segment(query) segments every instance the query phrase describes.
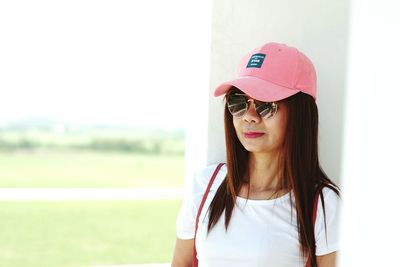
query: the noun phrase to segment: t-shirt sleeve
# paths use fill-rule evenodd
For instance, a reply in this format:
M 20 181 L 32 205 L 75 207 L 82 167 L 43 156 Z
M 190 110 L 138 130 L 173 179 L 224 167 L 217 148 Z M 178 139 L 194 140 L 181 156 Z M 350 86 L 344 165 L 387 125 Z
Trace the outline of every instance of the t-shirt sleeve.
M 195 221 L 197 213 L 194 194 L 196 190 L 194 187 L 196 177 L 199 173 L 196 173 L 190 187 L 185 194 L 183 202 L 180 208 L 176 222 L 176 234 L 178 238 L 186 240 L 186 239 L 190 239 L 194 238 L 195 225 Z
M 320 197 L 319 199 L 316 222 L 315 223 L 316 252 L 317 256 L 328 254 L 339 250 L 340 245 L 339 240 L 340 211 L 341 202 L 340 198 L 331 188 L 324 188 L 323 193 L 325 205 L 326 223 L 326 229 L 325 224 L 323 209 L 321 199 Z
M 185 194 L 184 200 L 179 211 L 178 216 L 176 222 L 176 234 L 178 238 L 186 240 L 194 238 L 195 226 L 195 222 L 197 214 L 202 198 L 207 187 L 209 181 L 217 165 L 215 164 L 199 170 L 195 173 L 191 183 L 191 185 Z M 214 190 L 214 184 L 216 187 L 216 182 L 214 182 L 211 192 Z M 220 172 L 217 177 L 221 175 L 221 170 Z

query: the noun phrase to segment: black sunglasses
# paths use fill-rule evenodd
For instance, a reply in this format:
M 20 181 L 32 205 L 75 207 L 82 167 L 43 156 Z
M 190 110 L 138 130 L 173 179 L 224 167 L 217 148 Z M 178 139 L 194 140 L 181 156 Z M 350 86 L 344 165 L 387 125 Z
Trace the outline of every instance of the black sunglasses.
M 264 102 L 256 100 L 249 98 L 246 94 L 240 93 L 232 93 L 227 96 L 227 106 L 229 111 L 233 116 L 238 117 L 242 117 L 247 111 L 249 106 L 248 102 L 253 102 L 255 106 L 256 111 L 259 116 L 265 119 L 270 118 L 275 115 L 278 109 L 278 104 L 274 102 Z

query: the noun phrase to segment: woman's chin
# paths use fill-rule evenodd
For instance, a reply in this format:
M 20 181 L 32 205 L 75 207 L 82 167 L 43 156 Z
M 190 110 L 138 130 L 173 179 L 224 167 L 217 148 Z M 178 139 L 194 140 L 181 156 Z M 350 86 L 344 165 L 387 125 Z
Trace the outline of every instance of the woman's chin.
M 244 144 L 246 145 L 243 145 L 246 150 L 251 153 L 269 153 L 269 154 L 274 152 L 275 150 L 275 153 L 277 149 L 272 147 L 262 147 L 258 145 Z
M 265 152 L 262 148 L 261 150 L 259 146 L 244 145 L 246 146 L 244 146 L 247 151 L 251 153 L 260 153 Z

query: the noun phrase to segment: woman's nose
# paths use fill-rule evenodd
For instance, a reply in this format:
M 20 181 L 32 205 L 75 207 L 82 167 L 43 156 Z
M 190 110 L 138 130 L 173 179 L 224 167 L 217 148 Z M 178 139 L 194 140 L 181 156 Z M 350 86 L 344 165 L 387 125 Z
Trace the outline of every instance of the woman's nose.
M 246 112 L 243 116 L 242 119 L 246 122 L 250 123 L 251 122 L 256 123 L 260 122 L 261 118 L 257 112 L 256 113 L 255 105 L 253 101 L 248 101 L 248 108 Z

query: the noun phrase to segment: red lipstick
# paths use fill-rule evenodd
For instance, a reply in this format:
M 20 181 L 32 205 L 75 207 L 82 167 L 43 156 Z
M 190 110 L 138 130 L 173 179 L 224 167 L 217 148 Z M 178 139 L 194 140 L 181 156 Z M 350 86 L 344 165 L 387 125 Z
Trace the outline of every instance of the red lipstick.
M 261 136 L 265 134 L 264 133 L 258 132 L 245 132 L 244 134 L 245 138 L 256 138 Z

